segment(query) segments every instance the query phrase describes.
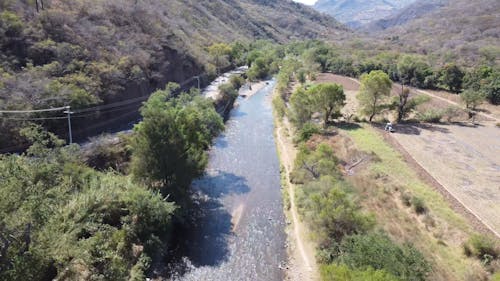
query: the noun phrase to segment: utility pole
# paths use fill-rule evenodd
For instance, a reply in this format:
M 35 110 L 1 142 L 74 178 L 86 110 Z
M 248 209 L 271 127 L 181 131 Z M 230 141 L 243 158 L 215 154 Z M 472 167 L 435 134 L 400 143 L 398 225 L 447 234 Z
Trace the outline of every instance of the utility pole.
M 66 106 L 66 110 L 63 112 L 67 114 L 68 125 L 69 139 L 69 144 L 72 144 L 73 142 L 72 134 L 71 119 L 71 114 L 73 114 L 73 112 L 71 112 L 71 108 L 70 106 Z
M 198 89 L 201 90 L 201 87 L 200 76 L 196 76 L 193 78 L 196 78 L 198 83 Z

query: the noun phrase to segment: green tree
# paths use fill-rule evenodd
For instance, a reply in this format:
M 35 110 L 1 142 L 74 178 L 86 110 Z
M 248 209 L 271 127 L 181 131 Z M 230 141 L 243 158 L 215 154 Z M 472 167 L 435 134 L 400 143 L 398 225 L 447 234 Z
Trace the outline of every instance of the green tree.
M 383 108 L 383 103 L 388 96 L 390 95 L 392 87 L 392 82 L 387 74 L 382 71 L 377 70 L 361 76 L 361 87 L 360 92 L 357 97 L 358 99 L 363 113 L 369 115 L 369 121 L 371 122 L 376 114 L 380 113 Z
M 317 111 L 321 112 L 323 117 L 324 127 L 326 128 L 330 119 L 336 114 L 340 114 L 340 111 L 345 104 L 346 97 L 342 86 L 334 83 L 323 83 L 321 84 L 317 84 L 313 86 L 307 90 L 307 94 L 309 95 L 312 102 L 313 111 Z
M 167 89 L 155 92 L 140 110 L 144 120 L 134 127 L 135 134 L 132 143 L 132 172 L 135 178 L 152 186 L 161 187 L 164 192 L 173 196 L 175 200 L 186 199 L 187 189 L 193 178 L 199 176 L 203 173 L 207 160 L 205 151 L 211 143 L 213 138 L 223 129 L 222 119 L 217 113 L 210 101 L 200 96 L 193 97 L 187 94 L 182 94 L 176 98 L 171 97 L 172 91 L 179 89 L 177 85 L 169 84 Z
M 295 125 L 300 129 L 302 126 L 304 124 L 310 120 L 312 115 L 311 101 L 310 97 L 307 93 L 303 87 L 298 87 L 292 94 L 290 98 L 290 116 Z
M 469 118 L 473 118 L 477 109 L 477 107 L 483 103 L 486 97 L 485 97 L 484 93 L 480 91 L 476 91 L 471 89 L 467 89 L 460 94 L 460 97 L 466 108 L 468 110 Z
M 484 93 L 489 102 L 495 105 L 496 105 L 500 104 L 500 70 L 496 69 L 485 79 L 481 89 Z
M 219 43 L 211 45 L 208 49 L 209 55 L 210 55 L 215 66 L 217 71 L 217 74 L 219 74 L 221 69 L 222 68 L 228 64 L 229 64 L 231 54 L 232 54 L 233 50 L 234 49 L 230 46 L 224 43 Z
M 448 64 L 446 65 L 445 65 L 441 72 L 441 82 L 451 91 L 458 94 L 462 89 L 463 80 L 465 75 L 461 68 L 455 64 Z

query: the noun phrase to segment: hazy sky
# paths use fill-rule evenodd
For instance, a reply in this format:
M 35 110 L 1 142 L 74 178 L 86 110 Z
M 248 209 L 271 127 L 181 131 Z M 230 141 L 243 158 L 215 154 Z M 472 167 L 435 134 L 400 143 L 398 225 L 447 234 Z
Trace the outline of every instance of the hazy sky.
M 314 3 L 318 1 L 316 0 L 294 0 L 294 1 L 310 5 L 314 4 Z

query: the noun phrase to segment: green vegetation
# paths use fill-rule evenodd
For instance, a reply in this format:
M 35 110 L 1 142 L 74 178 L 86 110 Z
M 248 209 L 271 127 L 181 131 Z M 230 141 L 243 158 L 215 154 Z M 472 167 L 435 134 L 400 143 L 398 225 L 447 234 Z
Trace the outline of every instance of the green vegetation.
M 0 280 L 44 280 L 57 278 L 64 279 L 79 279 L 92 277 L 96 280 L 120 280 L 127 279 L 133 270 L 137 275 L 146 270 L 155 250 L 165 246 L 172 231 L 171 218 L 176 208 L 173 203 L 164 201 L 160 195 L 147 189 L 143 186 L 132 182 L 126 177 L 117 175 L 112 172 L 103 173 L 92 170 L 81 163 L 75 146 L 61 147 L 62 142 L 53 135 L 45 133 L 37 126 L 22 131 L 34 143 L 26 154 L 21 156 L 0 156 L 0 190 L 4 195 L 0 201 L 0 237 L 1 241 Z
M 384 270 L 401 280 L 425 280 L 428 272 L 430 271 L 430 267 L 421 253 L 417 251 L 414 247 L 406 245 L 400 246 L 393 243 L 386 235 L 380 234 L 371 234 L 367 235 L 355 235 L 347 237 L 343 240 L 339 247 L 339 252 L 342 253 L 341 257 L 341 261 L 352 268 L 372 268 L 380 270 Z
M 472 256 L 480 259 L 483 263 L 488 264 L 494 260 L 500 257 L 500 247 L 497 242 L 492 238 L 485 236 L 478 235 L 474 235 L 463 245 L 465 254 L 468 256 Z
M 392 82 L 387 74 L 382 71 L 377 70 L 361 76 L 361 86 L 360 91 L 357 97 L 360 103 L 361 111 L 365 114 L 369 116 L 369 120 L 371 123 L 376 114 L 378 114 L 386 107 L 385 100 L 390 94 L 392 87 Z
M 155 92 L 140 110 L 144 120 L 136 126 L 132 136 L 125 139 L 131 150 L 131 177 L 125 174 L 128 170 L 100 172 L 83 164 L 83 158 L 90 164 L 101 170 L 128 165 L 130 152 L 127 146 L 115 149 L 104 148 L 99 146 L 89 148 L 95 153 L 90 157 L 81 157 L 78 146 L 63 146 L 65 142 L 35 124 L 22 129 L 21 133 L 31 145 L 24 155 L 0 155 L 0 192 L 5 195 L 0 200 L 0 279 L 5 280 L 69 280 L 143 280 L 154 259 L 161 258 L 170 246 L 175 223 L 184 217 L 189 205 L 189 187 L 192 180 L 203 172 L 207 161 L 206 150 L 223 126 L 221 117 L 217 114 L 211 101 L 202 98 L 197 91 L 181 94 L 175 98 L 170 95 L 178 86 L 171 83 L 166 89 Z
M 321 276 L 323 281 L 335 281 L 339 280 L 352 281 L 397 281 L 400 280 L 383 270 L 375 270 L 371 268 L 364 270 L 360 270 L 352 269 L 345 265 L 330 264 L 328 265 L 321 265 Z
M 155 92 L 144 105 L 141 110 L 143 120 L 134 128 L 134 138 L 132 142 L 132 173 L 136 179 L 147 184 L 152 187 L 157 186 L 161 187 L 164 195 L 170 194 L 175 201 L 182 204 L 187 198 L 188 187 L 192 180 L 202 174 L 207 163 L 207 157 L 205 151 L 211 143 L 213 138 L 223 129 L 222 119 L 214 109 L 212 102 L 200 96 L 196 92 L 189 94 L 183 94 L 176 98 L 170 98 L 171 93 L 178 87 L 170 84 L 165 90 Z

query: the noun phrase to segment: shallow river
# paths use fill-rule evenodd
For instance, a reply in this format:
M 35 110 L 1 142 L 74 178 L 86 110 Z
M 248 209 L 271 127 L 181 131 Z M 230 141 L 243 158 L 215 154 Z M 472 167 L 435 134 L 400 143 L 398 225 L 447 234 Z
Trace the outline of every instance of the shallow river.
M 285 225 L 280 187 L 280 166 L 275 145 L 273 132 L 274 128 L 270 98 L 276 82 L 271 80 L 270 83 L 249 99 L 238 98 L 238 105 L 232 112 L 224 133 L 217 139 L 211 152 L 206 176 L 194 183 L 194 189 L 198 190 L 203 201 L 202 208 L 204 215 L 198 222 L 199 226 L 188 235 L 189 246 L 184 261 L 188 266 L 188 273 L 178 276 L 175 280 L 215 280 L 226 281 L 244 280 L 261 281 L 283 280 L 284 274 L 280 268 L 284 265 L 286 258 L 286 238 L 284 230 Z

